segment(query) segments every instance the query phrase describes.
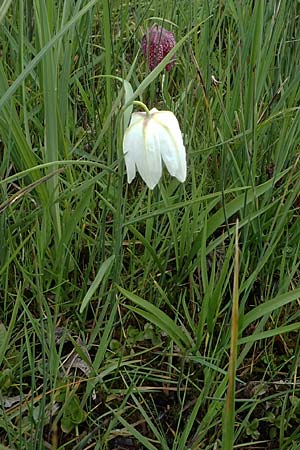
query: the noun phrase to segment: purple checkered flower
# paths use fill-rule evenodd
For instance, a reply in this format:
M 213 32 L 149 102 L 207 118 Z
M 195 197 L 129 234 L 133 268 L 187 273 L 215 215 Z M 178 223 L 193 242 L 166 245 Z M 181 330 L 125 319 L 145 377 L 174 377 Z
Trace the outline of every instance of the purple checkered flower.
M 144 55 L 148 63 L 149 67 L 151 71 L 160 63 L 175 45 L 175 38 L 173 33 L 157 25 L 152 26 L 154 27 L 149 28 L 145 34 L 142 39 L 141 48 Z M 175 63 L 175 54 L 170 62 L 166 65 L 166 69 L 168 72 L 174 67 Z

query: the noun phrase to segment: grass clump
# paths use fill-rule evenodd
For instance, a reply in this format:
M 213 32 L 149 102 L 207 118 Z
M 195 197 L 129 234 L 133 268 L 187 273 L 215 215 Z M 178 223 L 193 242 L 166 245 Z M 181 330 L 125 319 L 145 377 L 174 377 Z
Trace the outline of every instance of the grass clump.
M 299 99 L 299 1 L 242 2 L 192 1 L 138 2 L 21 0 L 17 2 L 4 1 L 0 9 L 0 151 L 0 250 L 0 447 L 12 449 L 139 449 L 162 450 L 254 448 L 296 450 L 300 440 L 299 345 L 299 187 Z M 182 185 L 165 173 L 158 187 L 149 192 L 139 177 L 127 186 L 122 151 L 123 132 L 131 112 L 129 100 L 135 98 L 152 107 L 173 111 L 183 131 L 188 161 L 188 180 Z M 156 23 L 174 32 L 177 42 L 175 67 L 167 74 L 163 63 L 149 73 L 139 46 L 146 29 Z

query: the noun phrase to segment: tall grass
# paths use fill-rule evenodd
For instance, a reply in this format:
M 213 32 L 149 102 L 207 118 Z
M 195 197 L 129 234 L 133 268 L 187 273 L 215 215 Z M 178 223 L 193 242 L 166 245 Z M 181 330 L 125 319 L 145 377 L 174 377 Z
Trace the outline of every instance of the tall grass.
M 172 1 L 20 0 L 0 6 L 0 193 L 0 447 L 12 449 L 119 449 L 123 448 L 161 450 L 256 448 L 296 449 L 300 441 L 299 344 L 299 247 L 300 237 L 299 196 L 300 80 L 299 1 Z M 183 186 L 165 172 L 159 186 L 150 192 L 139 177 L 127 186 L 122 150 L 123 129 L 128 123 L 134 97 L 152 107 L 174 111 L 183 131 L 188 161 L 188 178 Z M 167 59 L 150 74 L 140 51 L 140 42 L 145 30 L 155 22 L 174 32 L 177 40 L 175 68 L 168 74 L 164 69 Z

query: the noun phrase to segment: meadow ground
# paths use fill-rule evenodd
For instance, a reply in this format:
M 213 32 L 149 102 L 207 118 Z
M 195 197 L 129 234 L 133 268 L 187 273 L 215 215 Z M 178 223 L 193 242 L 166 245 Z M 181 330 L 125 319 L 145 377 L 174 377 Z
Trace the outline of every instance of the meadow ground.
M 300 289 L 299 142 L 300 136 L 300 2 L 296 0 L 164 0 L 3 0 L 0 9 L 0 450 L 72 450 L 101 449 L 198 450 L 263 449 L 296 450 L 300 448 L 299 311 Z M 128 186 L 122 148 L 124 129 L 128 124 L 133 99 L 142 101 L 150 108 L 172 111 L 178 118 L 186 146 L 188 167 L 186 183 L 181 183 L 165 171 L 159 184 L 151 192 L 139 176 Z M 176 65 L 167 73 L 165 61 L 150 72 L 141 50 L 141 39 L 147 29 L 156 23 L 173 32 L 176 38 Z

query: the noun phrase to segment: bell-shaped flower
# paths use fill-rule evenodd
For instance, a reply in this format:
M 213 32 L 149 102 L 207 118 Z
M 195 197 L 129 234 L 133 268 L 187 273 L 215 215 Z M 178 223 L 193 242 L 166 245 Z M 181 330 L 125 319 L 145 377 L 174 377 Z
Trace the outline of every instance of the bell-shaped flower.
M 181 132 L 177 119 L 173 113 L 169 111 L 159 111 L 154 108 L 148 112 L 136 112 L 132 114 L 131 122 L 124 135 L 123 145 L 128 183 L 130 183 L 136 177 L 136 168 L 149 188 L 152 189 L 156 186 L 160 179 L 162 174 L 162 160 L 171 175 L 176 177 L 180 182 L 184 182 L 186 178 L 186 154 Z
M 175 45 L 175 38 L 173 33 L 157 25 L 155 25 L 147 30 L 142 39 L 141 48 L 144 55 L 147 60 L 149 67 L 151 71 L 160 63 Z M 166 65 L 166 69 L 169 73 L 175 64 L 175 54 L 170 62 Z

